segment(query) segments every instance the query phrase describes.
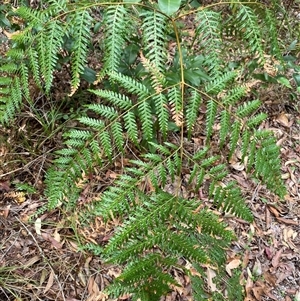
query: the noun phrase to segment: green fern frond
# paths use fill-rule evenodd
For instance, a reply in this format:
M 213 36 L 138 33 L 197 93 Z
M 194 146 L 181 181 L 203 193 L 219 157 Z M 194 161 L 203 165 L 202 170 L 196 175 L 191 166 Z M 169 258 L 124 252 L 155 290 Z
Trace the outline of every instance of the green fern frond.
M 269 42 L 270 40 L 270 44 L 271 52 L 278 60 L 282 61 L 282 50 L 281 50 L 278 42 L 279 40 L 277 32 L 276 17 L 276 16 L 273 10 L 267 9 L 265 11 L 265 21 L 266 23 L 265 28 L 269 29 L 268 30 L 268 33 L 266 34 L 267 38 L 270 34 Z
M 87 108 L 100 115 L 108 119 L 109 120 L 113 120 L 117 118 L 118 117 L 118 113 L 113 107 L 107 106 L 100 104 L 88 104 L 90 105 L 86 105 L 86 109 Z
M 127 132 L 129 138 L 137 145 L 138 143 L 138 129 L 134 113 L 130 111 L 126 113 L 123 118 L 125 123 L 125 128 Z
M 176 264 L 175 258 L 164 258 L 157 254 L 149 254 L 143 259 L 139 259 L 132 262 L 124 271 L 124 272 L 108 290 L 113 296 L 119 296 L 130 293 L 135 293 L 134 300 L 157 301 L 159 300 L 161 295 L 166 294 L 170 289 L 170 285 L 178 285 L 174 280 L 167 272 L 171 266 Z M 152 289 L 157 287 L 159 288 L 157 291 Z
M 224 90 L 236 77 L 236 73 L 231 71 L 229 71 L 217 77 L 213 80 L 209 82 L 208 83 L 205 87 L 206 92 L 210 94 L 216 95 L 220 92 Z
M 151 108 L 149 101 L 145 100 L 146 101 L 142 101 L 138 107 L 139 116 L 141 120 L 143 133 L 144 136 L 147 141 L 151 141 L 153 137 L 153 119 L 152 115 Z
M 47 13 L 46 15 L 43 11 L 30 8 L 26 6 L 20 6 L 16 12 L 22 19 L 26 20 L 30 24 L 29 28 L 36 27 L 37 27 L 43 24 L 45 21 L 47 17 Z
M 112 91 L 106 90 L 88 90 L 98 96 L 103 97 L 114 105 L 115 105 L 121 108 L 122 109 L 128 109 L 132 107 L 132 102 L 130 98 L 125 95 L 117 93 Z
M 239 140 L 241 127 L 241 123 L 239 121 L 235 121 L 232 125 L 231 129 L 230 144 L 230 149 L 228 157 L 230 159 L 232 156 L 237 147 L 237 144 Z
M 207 140 L 209 140 L 212 134 L 213 129 L 213 125 L 214 125 L 217 112 L 217 103 L 213 100 L 208 100 L 207 104 L 206 121 L 206 132 Z
M 116 6 L 111 6 L 106 9 L 104 14 L 105 38 L 104 42 L 105 46 L 104 66 L 98 77 L 99 80 L 108 73 L 117 72 L 119 67 L 123 51 L 125 44 L 125 38 L 126 30 L 130 23 L 129 14 L 127 8 L 123 5 L 114 5 Z
M 276 140 L 272 132 L 266 131 L 256 131 L 256 137 L 260 145 L 256 151 L 255 160 L 255 175 L 260 179 L 266 184 L 267 188 L 283 198 L 286 193 L 286 189 L 281 177 L 280 153 L 280 149 L 276 144 Z
M 22 92 L 20 80 L 17 76 L 12 82 L 10 89 L 10 97 L 1 97 L 1 99 L 4 103 L 3 107 L 0 107 L 0 123 L 7 124 L 11 120 L 12 120 L 15 115 L 16 111 L 18 111 L 22 104 Z
M 244 32 L 243 37 L 248 42 L 248 46 L 250 50 L 254 54 L 258 54 L 261 62 L 265 61 L 264 60 L 264 52 L 261 33 L 257 16 L 254 12 L 253 9 L 246 5 L 239 3 L 238 7 L 238 11 L 236 17 L 238 26 L 240 31 Z
M 221 186 L 216 187 L 213 193 L 214 204 L 220 209 L 221 207 L 224 212 L 231 213 L 247 221 L 251 222 L 253 219 L 252 214 L 249 208 L 245 205 L 240 189 L 238 189 L 235 182 L 230 182 L 224 187 L 219 187 Z
M 230 131 L 230 124 L 231 116 L 230 112 L 227 111 L 229 110 L 223 110 L 221 113 L 221 119 L 220 126 L 221 124 L 220 133 L 220 146 L 221 148 L 224 144 L 227 136 Z
M 215 77 L 219 73 L 221 66 L 220 53 L 222 48 L 221 37 L 221 13 L 206 9 L 202 9 L 197 14 L 197 20 L 199 23 L 196 30 L 194 41 L 197 41 L 205 55 L 205 65 L 209 73 L 211 73 Z
M 263 113 L 260 113 L 252 117 L 247 120 L 247 125 L 249 128 L 253 128 L 259 125 L 265 120 L 266 120 L 268 116 L 267 114 L 262 112 Z
M 245 118 L 247 116 L 251 114 L 258 109 L 261 105 L 261 101 L 257 99 L 258 100 L 248 101 L 250 102 L 245 102 L 240 106 L 238 107 L 236 111 L 236 115 L 241 118 Z
M 5 64 L 0 66 L 0 72 L 10 73 L 9 74 L 16 72 L 19 68 L 18 64 L 14 63 L 7 63 Z
M 88 10 L 78 10 L 73 15 L 73 19 L 71 20 L 72 28 L 72 35 L 76 35 L 75 43 L 72 48 L 71 61 L 71 69 L 72 75 L 71 84 L 71 88 L 70 97 L 74 94 L 78 88 L 80 83 L 80 76 L 83 72 L 85 66 L 87 62 L 87 48 L 89 47 L 90 39 L 90 27 L 93 19 L 90 14 Z
M 103 121 L 99 119 L 89 117 L 85 116 L 81 116 L 83 117 L 79 117 L 78 120 L 84 125 L 86 125 L 96 130 L 101 130 L 103 129 L 105 125 Z
M 126 265 L 123 272 L 108 289 L 116 298 L 125 293 L 132 294 L 132 300 L 158 300 L 177 285 L 170 273 L 171 269 L 178 268 L 191 276 L 193 289 L 199 289 L 193 299 L 205 300 L 209 298 L 201 288 L 206 283 L 198 276 L 204 275 L 206 267 L 198 264 L 207 263 L 216 269 L 226 263 L 226 251 L 234 237 L 225 223 L 199 198 L 191 198 L 191 192 L 198 196 L 208 184 L 208 197 L 219 211 L 252 221 L 252 216 L 244 201 L 238 183 L 228 181 L 228 159 L 241 151 L 246 170 L 282 198 L 285 193 L 280 171 L 280 151 L 272 134 L 256 129 L 266 117 L 266 113 L 258 113 L 261 103 L 258 99 L 246 102 L 244 96 L 251 92 L 242 83 L 244 79 L 240 71 L 246 64 L 239 58 L 229 59 L 226 55 L 234 39 L 239 48 L 250 63 L 262 62 L 268 50 L 279 56 L 280 51 L 277 40 L 275 12 L 260 8 L 259 15 L 254 3 L 250 4 L 240 1 L 228 5 L 233 8 L 230 20 L 224 25 L 227 10 L 222 11 L 216 6 L 196 10 L 195 38 L 191 45 L 181 34 L 178 19 L 170 19 L 152 3 L 146 7 L 132 3 L 90 3 L 73 4 L 66 0 L 45 0 L 43 8 L 34 10 L 22 7 L 16 12 L 24 21 L 22 30 L 12 36 L 12 47 L 0 67 L 0 122 L 8 124 L 21 106 L 23 99 L 30 100 L 30 83 L 44 88 L 47 93 L 57 86 L 53 84 L 54 75 L 65 61 L 71 72 L 71 96 L 77 91 L 82 77 L 86 79 L 87 58 L 99 51 L 102 60 L 99 64 L 92 60 L 93 69 L 100 68 L 98 79 L 103 81 L 99 87 L 87 90 L 93 96 L 85 98 L 86 94 L 79 94 L 77 126 L 63 134 L 64 147 L 55 153 L 53 164 L 46 174 L 46 195 L 49 211 L 62 204 L 68 210 L 76 208 L 82 188 L 87 184 L 90 175 L 114 163 L 122 155 L 126 156 L 126 168 L 122 168 L 122 173 L 99 194 L 99 199 L 87 204 L 80 204 L 84 209 L 80 214 L 82 219 L 90 223 L 92 218 L 99 215 L 106 221 L 116 218 L 120 221 L 120 226 L 104 246 L 87 246 L 109 262 Z M 242 32 L 238 36 L 222 35 L 225 26 L 231 26 L 232 32 Z M 266 16 L 266 21 L 273 33 L 267 37 L 268 28 L 262 28 L 261 15 Z M 181 258 L 191 263 L 193 270 L 181 265 Z M 95 39 L 94 33 L 101 36 L 98 44 L 91 44 Z M 128 156 L 137 158 L 128 162 Z M 221 297 L 216 291 L 212 296 Z M 214 143 L 209 147 L 210 137 Z M 202 142 L 205 134 L 208 141 Z
M 155 11 L 146 11 L 141 14 L 142 21 L 142 25 L 141 29 L 142 29 L 144 45 L 145 53 L 145 57 L 158 69 L 160 73 L 164 74 L 165 67 L 167 56 L 166 42 L 167 42 L 165 33 L 166 31 L 166 16 L 162 14 Z
M 67 3 L 69 3 L 65 0 L 46 0 L 45 2 L 49 4 L 50 4 L 49 10 L 53 13 L 51 14 L 65 12 L 67 9 Z
M 181 127 L 183 123 L 183 102 L 180 90 L 179 91 L 178 87 L 172 87 L 168 93 L 168 97 L 171 107 L 172 118 L 176 125 L 176 126 Z
M 123 129 L 121 123 L 117 121 L 115 121 L 111 126 L 112 136 L 113 134 L 114 141 L 117 147 L 120 152 L 124 152 L 124 147 L 123 147 L 125 142 L 124 140 L 123 133 Z
M 243 86 L 238 86 L 229 90 L 226 94 L 222 99 L 222 103 L 227 106 L 230 105 L 235 105 L 242 97 L 246 95 L 246 92 L 247 88 Z
M 30 98 L 29 83 L 29 73 L 28 69 L 26 65 L 21 64 L 19 72 L 20 72 L 20 80 L 22 88 L 23 93 L 27 100 L 31 99 Z
M 111 162 L 112 156 L 112 144 L 111 140 L 110 135 L 107 131 L 101 131 L 99 134 L 99 136 L 102 148 L 105 154 Z
M 248 151 L 249 151 L 249 147 L 251 138 L 251 132 L 247 129 L 245 129 L 242 134 L 242 141 L 241 148 L 242 156 L 242 160 L 243 162 L 246 156 Z
M 38 87 L 41 88 L 41 83 L 39 65 L 38 56 L 39 56 L 37 51 L 31 47 L 30 47 L 27 53 L 29 61 L 29 65 L 32 73 L 33 78 Z
M 164 138 L 165 138 L 168 130 L 169 113 L 167 107 L 167 99 L 165 95 L 161 93 L 158 94 L 152 97 L 152 99 L 155 105 L 156 112 L 158 120 L 159 128 Z
M 199 112 L 199 108 L 201 104 L 202 100 L 200 94 L 195 90 L 194 89 L 191 93 L 191 95 L 189 98 L 185 108 L 186 108 L 186 119 L 188 134 L 190 136 L 196 121 Z

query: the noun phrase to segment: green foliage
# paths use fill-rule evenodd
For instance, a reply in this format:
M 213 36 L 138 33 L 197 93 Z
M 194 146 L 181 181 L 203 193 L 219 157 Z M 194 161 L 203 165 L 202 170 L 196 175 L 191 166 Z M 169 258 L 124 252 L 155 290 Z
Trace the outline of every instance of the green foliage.
M 104 190 L 99 199 L 85 206 L 81 213 L 81 222 L 100 216 L 107 221 L 116 217 L 123 223 L 105 246 L 91 245 L 85 247 L 109 262 L 126 265 L 123 272 L 108 289 L 113 297 L 128 293 L 133 294 L 133 300 L 157 300 L 178 283 L 171 276 L 171 270 L 178 268 L 191 277 L 195 300 L 205 300 L 209 297 L 205 289 L 205 280 L 198 276 L 205 274 L 204 263 L 221 270 L 225 262 L 225 250 L 234 238 L 233 234 L 211 208 L 252 222 L 252 215 L 245 203 L 239 185 L 228 178 L 229 160 L 239 152 L 248 173 L 263 183 L 272 192 L 283 198 L 285 192 L 280 171 L 280 152 L 272 133 L 257 128 L 268 117 L 261 110 L 261 100 L 247 97 L 251 92 L 242 76 L 242 68 L 228 66 L 228 52 L 233 38 L 225 32 L 243 32 L 242 36 L 234 35 L 251 61 L 261 67 L 268 52 L 279 57 L 281 51 L 276 38 L 275 11 L 237 1 L 227 7 L 231 14 L 230 18 L 216 5 L 190 12 L 188 5 L 179 10 L 180 1 L 159 1 L 158 5 L 146 3 L 97 3 L 90 1 L 75 5 L 66 0 L 56 1 L 47 0 L 43 8 L 35 10 L 22 6 L 15 12 L 24 22 L 24 28 L 11 37 L 11 48 L 0 69 L 0 122 L 8 125 L 25 101 L 30 102 L 30 80 L 48 94 L 58 83 L 54 73 L 63 62 L 70 67 L 70 86 L 66 91 L 70 96 L 75 95 L 88 67 L 88 58 L 93 57 L 95 49 L 101 50 L 100 69 L 97 64 L 97 81 L 85 91 L 89 96 L 84 102 L 76 126 L 64 132 L 64 147 L 56 152 L 52 167 L 47 171 L 45 192 L 48 211 L 62 205 L 68 210 L 75 210 L 82 188 L 96 170 L 103 170 L 134 148 L 134 158 L 111 185 Z M 195 22 L 194 37 L 187 40 L 180 32 L 180 20 L 187 12 Z M 205 191 L 210 207 L 205 207 L 203 201 L 197 197 L 191 198 L 184 192 L 198 194 L 200 189 Z M 187 147 L 202 135 L 206 135 L 206 141 Z M 270 27 L 268 32 L 261 18 L 262 10 Z M 215 300 L 222 300 L 222 295 L 214 293 Z M 177 49 L 173 55 L 170 49 L 170 44 Z M 99 13 L 102 21 L 94 24 Z M 191 269 L 182 264 L 180 258 L 184 260 Z M 100 35 L 96 44 L 94 34 Z

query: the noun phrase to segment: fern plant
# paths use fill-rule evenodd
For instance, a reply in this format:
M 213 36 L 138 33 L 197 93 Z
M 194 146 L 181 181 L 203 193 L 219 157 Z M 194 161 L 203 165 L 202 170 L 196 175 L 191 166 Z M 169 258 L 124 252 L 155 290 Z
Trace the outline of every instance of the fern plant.
M 282 197 L 286 194 L 280 171 L 280 152 L 272 133 L 258 128 L 267 117 L 261 110 L 261 100 L 251 98 L 251 82 L 245 82 L 252 76 L 244 77 L 243 56 L 249 56 L 263 69 L 267 54 L 281 56 L 276 37 L 276 25 L 272 16 L 275 12 L 259 3 L 250 5 L 243 1 L 236 1 L 230 5 L 217 4 L 190 11 L 187 5 L 179 10 L 180 1 L 161 11 L 166 3 L 162 0 L 157 4 L 142 2 L 107 3 L 84 2 L 79 5 L 65 0 L 47 0 L 43 9 L 35 10 L 22 6 L 15 12 L 24 22 L 24 27 L 12 35 L 11 48 L 2 66 L 0 120 L 4 124 L 9 124 L 24 101 L 31 103 L 29 85 L 31 81 L 50 94 L 61 53 L 66 53 L 71 75 L 68 93 L 70 97 L 76 94 L 87 66 L 88 57 L 93 55 L 93 47 L 99 47 L 102 52 L 101 67 L 97 72 L 97 81 L 86 91 L 91 95 L 84 106 L 76 127 L 64 133 L 65 147 L 55 152 L 56 158 L 46 175 L 46 195 L 48 202 L 45 211 L 64 205 L 69 210 L 76 208 L 83 181 L 88 181 L 87 175 L 105 168 L 127 152 L 127 146 L 135 147 L 135 158 L 111 186 L 102 193 L 101 197 L 86 205 L 81 214 L 82 223 L 99 215 L 106 221 L 117 217 L 124 222 L 105 246 L 89 244 L 85 247 L 109 262 L 126 265 L 123 272 L 107 290 L 114 297 L 129 293 L 134 300 L 157 300 L 179 285 L 171 275 L 172 270 L 179 269 L 191 277 L 195 300 L 207 300 L 208 296 L 202 276 L 209 265 L 220 272 L 225 262 L 225 251 L 235 237 L 225 223 L 212 209 L 252 221 L 252 215 L 245 202 L 241 188 L 229 176 L 229 161 L 240 153 L 240 159 L 249 174 L 264 184 L 274 193 Z M 180 20 L 187 15 L 194 19 L 194 37 L 186 39 L 179 31 Z M 228 53 L 230 46 L 235 43 L 244 53 L 233 68 Z M 102 20 L 101 39 L 93 46 L 94 18 L 100 14 Z M 189 145 L 199 136 L 198 117 L 205 111 L 205 123 L 199 132 L 207 138 L 191 149 Z M 211 204 L 207 207 L 202 199 L 188 196 L 182 189 L 197 196 L 201 188 Z M 260 20 L 265 16 L 272 25 L 267 33 Z M 170 50 L 170 45 L 176 48 L 174 55 Z M 223 298 L 220 292 L 214 298 Z M 243 31 L 243 36 L 234 33 Z M 125 73 L 124 64 L 128 66 Z

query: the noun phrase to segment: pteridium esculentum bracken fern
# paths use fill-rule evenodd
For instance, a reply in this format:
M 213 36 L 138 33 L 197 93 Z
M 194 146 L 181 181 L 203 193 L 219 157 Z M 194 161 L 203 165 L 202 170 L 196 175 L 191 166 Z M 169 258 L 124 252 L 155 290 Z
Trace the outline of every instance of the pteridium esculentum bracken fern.
M 57 66 L 63 52 L 70 68 L 71 78 L 69 92 L 71 102 L 80 84 L 80 78 L 95 47 L 103 51 L 96 84 L 87 91 L 91 96 L 82 107 L 77 127 L 63 133 L 65 147 L 55 152 L 56 158 L 47 173 L 45 194 L 48 203 L 44 210 L 63 205 L 69 210 L 74 209 L 87 175 L 99 170 L 127 155 L 131 145 L 136 147 L 134 157 L 116 180 L 95 200 L 85 207 L 81 214 L 82 223 L 99 216 L 106 220 L 116 217 L 123 222 L 106 246 L 90 245 L 85 247 L 107 261 L 126 265 L 123 272 L 108 289 L 114 297 L 130 292 L 135 300 L 156 300 L 178 284 L 171 276 L 171 269 L 180 269 L 191 277 L 196 300 L 205 300 L 204 289 L 195 278 L 204 273 L 207 264 L 220 270 L 225 261 L 225 251 L 234 237 L 225 223 L 198 199 L 182 192 L 181 187 L 196 194 L 205 185 L 212 206 L 222 212 L 233 214 L 250 222 L 253 216 L 244 201 L 241 189 L 229 176 L 228 161 L 239 152 L 241 161 L 249 173 L 263 183 L 273 192 L 282 197 L 286 193 L 280 175 L 280 154 L 273 133 L 257 128 L 268 116 L 260 111 L 261 100 L 249 98 L 249 86 L 237 79 L 241 73 L 240 69 L 231 67 L 227 54 L 230 44 L 223 36 L 231 28 L 245 33 L 230 42 L 238 42 L 245 53 L 262 65 L 270 48 L 273 55 L 279 55 L 275 26 L 270 26 L 269 36 L 260 21 L 264 14 L 273 25 L 271 16 L 274 12 L 260 5 L 258 15 L 256 8 L 240 2 L 227 6 L 231 18 L 217 7 L 200 8 L 190 13 L 194 21 L 194 34 L 192 39 L 185 39 L 180 30 L 180 11 L 175 16 L 169 16 L 158 10 L 155 4 L 98 3 L 88 2 L 74 4 L 64 0 L 56 1 L 48 0 L 43 9 L 32 9 L 22 6 L 15 13 L 25 21 L 22 30 L 12 36 L 12 46 L 1 69 L 1 123 L 9 123 L 25 101 L 30 103 L 29 78 L 50 94 Z M 187 141 L 196 141 L 198 116 L 204 117 L 202 132 L 206 139 L 192 149 L 187 146 Z M 101 38 L 92 46 L 94 25 L 101 16 Z M 170 53 L 170 44 L 177 49 L 174 57 Z M 188 180 L 182 179 L 187 172 Z

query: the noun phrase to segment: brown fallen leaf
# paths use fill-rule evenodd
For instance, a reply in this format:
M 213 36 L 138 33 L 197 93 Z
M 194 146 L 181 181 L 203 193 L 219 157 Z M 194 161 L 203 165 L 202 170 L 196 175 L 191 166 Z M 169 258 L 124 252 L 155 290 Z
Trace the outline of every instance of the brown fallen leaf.
M 45 293 L 49 291 L 52 286 L 54 281 L 54 277 L 55 275 L 53 271 L 54 270 L 52 270 L 49 276 L 48 281 L 43 293 L 45 294 Z
M 272 206 L 269 205 L 267 206 L 271 213 L 276 217 L 280 216 L 279 215 L 279 211 L 275 208 Z
M 216 275 L 215 271 L 211 269 L 208 267 L 206 272 L 207 276 L 207 283 L 210 288 L 211 292 L 215 292 L 217 289 L 216 285 L 213 281 L 213 279 Z
M 256 300 L 260 301 L 262 298 L 263 293 L 264 295 L 264 288 L 265 287 L 257 286 L 252 288 L 252 292 L 256 299 Z
M 267 247 L 265 247 L 265 252 L 268 259 L 271 260 L 273 257 L 273 252 L 271 248 Z
M 63 245 L 63 243 L 60 243 L 55 240 L 50 234 L 46 233 L 43 233 L 41 234 L 43 238 L 47 241 L 48 241 L 57 249 L 61 249 Z
M 241 260 L 239 259 L 234 259 L 226 265 L 226 271 L 230 277 L 231 276 L 232 276 L 231 270 L 236 268 L 241 264 Z
M 282 247 L 280 250 L 276 252 L 276 253 L 272 259 L 272 265 L 275 269 L 279 264 L 280 258 L 282 254 L 283 250 Z
M 280 123 L 282 125 L 286 127 L 290 127 L 291 123 L 290 125 L 288 117 L 285 113 L 282 113 L 278 115 L 276 119 L 276 121 Z
M 0 193 L 1 191 L 6 192 L 10 191 L 10 186 L 9 181 L 0 181 Z
M 267 283 L 268 282 L 271 286 L 275 287 L 276 285 L 276 280 L 275 276 L 274 276 L 268 272 L 266 270 L 263 274 L 263 276 Z
M 297 221 L 291 220 L 293 219 L 288 219 L 280 217 L 276 217 L 277 220 L 283 223 L 291 225 L 299 225 L 299 222 Z

